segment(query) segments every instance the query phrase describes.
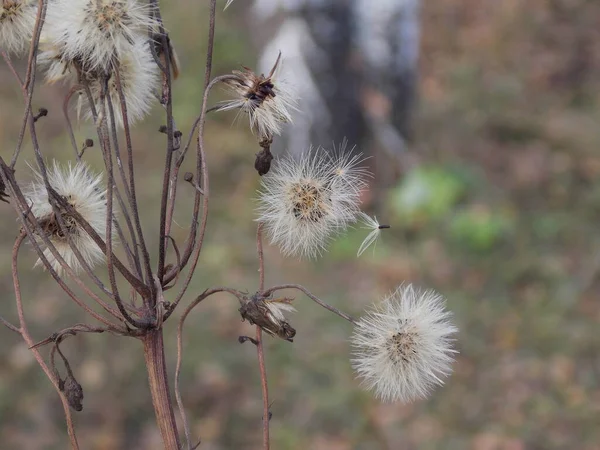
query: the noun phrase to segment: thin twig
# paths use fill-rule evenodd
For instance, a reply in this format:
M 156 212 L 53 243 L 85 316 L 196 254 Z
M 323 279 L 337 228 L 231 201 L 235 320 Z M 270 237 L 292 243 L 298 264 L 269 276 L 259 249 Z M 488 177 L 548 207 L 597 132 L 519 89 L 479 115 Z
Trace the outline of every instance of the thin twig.
M 0 317 L 0 323 L 1 323 L 6 326 L 10 330 L 19 334 L 21 334 L 21 330 L 17 327 L 12 324 L 6 320 L 4 318 Z
M 150 298 L 142 295 L 144 303 L 150 299 L 149 305 L 153 307 L 152 302 L 155 296 L 155 292 L 149 254 L 142 230 L 136 193 L 135 182 L 134 169 L 133 150 L 127 111 L 127 107 L 121 81 L 119 69 L 114 69 L 117 92 L 118 92 L 120 103 L 127 150 L 130 188 L 129 189 L 130 198 L 129 198 L 135 225 L 141 249 L 143 266 L 146 273 L 146 283 L 150 290 Z
M 269 427 L 269 415 L 268 384 L 267 378 L 262 331 L 261 327 L 256 324 L 256 346 L 261 380 L 261 384 L 263 403 L 263 421 L 262 425 L 263 433 L 263 450 L 269 450 L 270 446 Z M 264 259 L 262 239 L 262 234 L 263 224 L 259 223 L 257 227 L 256 244 L 259 263 L 259 285 L 258 294 L 262 295 L 264 288 L 265 271 L 264 266 Z
M 12 253 L 12 275 L 17 309 L 20 325 L 21 335 L 26 344 L 30 347 L 33 354 L 36 360 L 54 386 L 61 400 L 63 407 L 70 441 L 72 449 L 77 450 L 79 449 L 70 408 L 69 404 L 63 392 L 60 390 L 57 378 L 54 375 L 43 359 L 37 348 L 31 348 L 34 344 L 33 340 L 30 335 L 27 326 L 24 313 L 17 267 L 19 250 L 26 236 L 26 233 L 21 233 L 15 242 Z
M 328 310 L 343 318 L 348 321 L 356 325 L 357 321 L 352 317 L 348 315 L 336 308 L 326 303 L 314 295 L 303 286 L 296 284 L 286 284 L 282 285 L 278 285 L 271 287 L 263 292 L 263 296 L 267 297 L 276 291 L 286 289 L 295 289 L 301 291 L 308 297 L 316 303 Z

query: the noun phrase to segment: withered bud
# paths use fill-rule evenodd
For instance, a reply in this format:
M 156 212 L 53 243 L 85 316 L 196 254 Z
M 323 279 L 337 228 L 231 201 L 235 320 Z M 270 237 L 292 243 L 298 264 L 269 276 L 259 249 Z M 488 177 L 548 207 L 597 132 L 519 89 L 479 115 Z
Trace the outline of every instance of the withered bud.
M 245 302 L 239 309 L 242 319 L 260 327 L 264 331 L 269 334 L 291 342 L 296 334 L 296 330 L 286 321 L 282 319 L 282 313 L 275 313 L 264 298 L 255 296 Z
M 187 182 L 192 182 L 193 178 L 193 174 L 190 172 L 186 172 L 184 175 L 184 180 Z
M 64 380 L 60 380 L 59 385 L 60 390 L 64 392 L 66 396 L 68 402 L 71 407 L 76 411 L 82 411 L 83 407 L 82 405 L 82 401 L 84 397 L 83 390 L 81 386 L 70 372 Z
M 85 140 L 84 146 L 88 148 L 94 146 L 94 141 L 91 139 L 89 138 Z
M 256 157 L 254 166 L 260 176 L 262 176 L 268 173 L 270 169 L 273 158 L 272 154 L 268 148 L 263 148 L 260 152 L 256 153 Z
M 161 125 L 158 130 L 161 134 L 162 133 L 166 134 L 167 132 L 167 126 L 165 125 Z
M 45 108 L 39 108 L 38 113 L 39 114 L 34 115 L 33 118 L 34 122 L 35 122 L 42 117 L 43 117 L 47 116 L 48 112 L 49 111 Z

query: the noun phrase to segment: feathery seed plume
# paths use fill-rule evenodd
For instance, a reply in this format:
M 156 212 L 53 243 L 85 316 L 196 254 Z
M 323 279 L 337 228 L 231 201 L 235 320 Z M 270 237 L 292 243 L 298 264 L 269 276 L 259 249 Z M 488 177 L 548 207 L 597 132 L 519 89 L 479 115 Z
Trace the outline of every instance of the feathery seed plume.
M 117 127 L 123 127 L 123 118 L 120 103 L 120 98 L 114 71 L 119 71 L 122 90 L 127 109 L 127 116 L 130 125 L 143 118 L 150 110 L 156 98 L 154 94 L 159 85 L 158 68 L 149 50 L 149 43 L 146 38 L 137 37 L 133 44 L 131 52 L 122 55 L 119 61 L 113 65 L 113 72 L 108 81 L 108 95 L 112 104 Z M 90 89 L 96 109 L 99 113 L 101 106 L 102 78 L 90 78 Z M 83 92 L 79 98 L 86 118 L 93 119 L 93 114 L 87 98 Z M 106 116 L 109 120 L 108 106 L 106 102 Z
M 49 5 L 45 27 L 45 36 L 54 44 L 63 49 L 65 59 L 69 61 L 79 61 L 86 70 L 108 70 L 114 60 L 131 54 L 133 44 L 138 37 L 147 35 L 148 27 L 154 27 L 156 22 L 151 16 L 148 5 L 137 0 L 55 0 Z
M 390 228 L 390 225 L 380 225 L 375 216 L 371 217 L 365 213 L 361 212 L 360 217 L 364 225 L 366 225 L 361 228 L 372 230 L 370 232 L 361 244 L 357 253 L 357 257 L 360 257 L 362 253 L 374 243 L 375 243 L 379 237 L 382 229 Z
M 365 388 L 374 391 L 376 396 L 384 401 L 400 401 L 407 402 L 424 397 L 437 385 L 443 384 L 443 378 L 450 374 L 455 351 L 452 346 L 452 335 L 458 331 L 451 321 L 451 313 L 445 310 L 445 302 L 442 296 L 432 290 L 424 291 L 414 288 L 411 284 L 401 286 L 380 304 L 374 306 L 370 312 L 358 321 L 350 341 L 354 349 L 352 363 Z
M 38 2 L 35 0 L 0 0 L 0 47 L 10 53 L 21 54 L 26 50 L 30 43 L 32 37 L 36 19 Z
M 87 264 L 91 267 L 104 259 L 104 254 L 94 241 L 74 218 L 66 212 L 60 214 L 66 230 L 61 228 L 53 209 L 48 199 L 48 193 L 41 174 L 35 172 L 36 178 L 24 194 L 31 207 L 31 212 L 40 223 L 47 236 L 67 264 L 77 273 L 83 268 L 69 244 L 69 238 Z M 106 237 L 106 221 L 107 217 L 106 198 L 106 191 L 103 185 L 101 174 L 93 174 L 85 163 L 69 164 L 65 167 L 54 161 L 53 165 L 49 167 L 47 172 L 49 183 L 91 226 L 104 241 Z M 52 266 L 60 275 L 63 271 L 62 267 L 47 247 L 43 253 Z M 42 265 L 41 260 L 37 259 L 36 266 Z M 44 244 L 40 237 L 39 243 L 43 248 Z

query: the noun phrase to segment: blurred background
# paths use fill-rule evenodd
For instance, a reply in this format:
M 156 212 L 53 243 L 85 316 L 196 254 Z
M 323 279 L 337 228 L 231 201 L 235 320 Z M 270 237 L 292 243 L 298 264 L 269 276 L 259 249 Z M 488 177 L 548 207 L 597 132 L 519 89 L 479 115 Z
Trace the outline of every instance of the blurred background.
M 291 322 L 298 332 L 294 343 L 267 338 L 266 355 L 272 405 L 272 449 L 418 449 L 520 450 L 525 449 L 600 449 L 600 301 L 600 232 L 600 126 L 600 3 L 590 0 L 428 0 L 236 0 L 225 13 L 219 1 L 213 74 L 224 74 L 243 65 L 268 71 L 280 49 L 303 102 L 295 124 L 275 143 L 278 153 L 300 151 L 310 144 L 330 146 L 345 137 L 368 157 L 375 176 L 364 207 L 393 228 L 385 232 L 375 250 L 355 258 L 366 230 L 355 229 L 334 243 L 321 260 L 305 262 L 282 258 L 276 247 L 266 247 L 267 284 L 302 283 L 320 297 L 354 315 L 404 281 L 436 289 L 446 297 L 460 329 L 454 374 L 430 398 L 411 404 L 381 404 L 360 389 L 349 363 L 349 325 L 299 295 Z M 235 299 L 215 296 L 196 309 L 187 321 L 181 390 L 194 435 L 202 437 L 202 450 L 259 449 L 262 405 L 255 348 L 236 339 L 254 330 L 240 320 Z M 257 288 L 253 201 L 259 181 L 253 167 L 256 146 L 244 121 L 232 125 L 235 113 L 209 116 L 207 128 L 208 163 L 211 173 L 211 212 L 205 245 L 188 299 L 210 286 L 226 284 L 249 292 Z M 74 414 L 83 449 L 161 449 L 161 441 L 155 423 L 139 341 L 106 335 L 82 335 L 62 344 L 85 394 L 83 412 Z M 0 329 L 0 436 L 2 449 L 66 449 L 66 431 L 59 399 L 24 344 L 5 328 Z M 181 61 L 181 75 L 175 84 L 175 118 L 185 137 L 200 109 L 207 23 L 206 1 L 161 1 L 165 22 Z M 44 272 L 31 269 L 36 258 L 26 248 L 21 257 L 23 292 L 32 335 L 38 340 L 74 323 L 88 321 Z M 139 197 L 147 240 L 155 250 L 158 236 L 158 203 L 165 137 L 156 131 L 165 119 L 158 105 L 151 116 L 133 129 Z M 66 160 L 72 155 L 60 109 L 67 87 L 39 85 L 33 108 L 47 107 L 51 114 L 39 122 L 39 134 L 46 157 Z M 5 65 L 0 65 L 0 152 L 12 154 L 23 113 L 20 92 Z M 12 207 L 1 203 L 0 244 L 0 292 L 3 316 L 15 320 L 9 255 L 17 232 Z M 192 193 L 183 183 L 174 238 L 186 239 Z M 176 320 L 166 323 L 167 359 L 174 372 Z M 25 140 L 25 156 L 16 173 L 24 181 L 30 176 L 24 161 L 33 161 L 30 142 Z M 94 129 L 81 121 L 76 131 L 78 141 L 94 136 Z M 101 168 L 97 147 L 87 150 L 88 161 Z

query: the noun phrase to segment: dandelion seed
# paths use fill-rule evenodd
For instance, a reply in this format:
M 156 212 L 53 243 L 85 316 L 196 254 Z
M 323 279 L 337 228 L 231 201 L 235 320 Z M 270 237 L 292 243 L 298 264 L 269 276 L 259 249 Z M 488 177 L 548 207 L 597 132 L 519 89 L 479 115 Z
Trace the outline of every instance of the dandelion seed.
M 0 0 L 0 47 L 9 53 L 21 54 L 26 50 L 31 41 L 35 25 L 37 13 L 38 0 Z
M 74 218 L 66 212 L 60 214 L 65 227 L 63 231 L 48 199 L 48 193 L 41 175 L 36 172 L 36 179 L 25 193 L 28 202 L 31 206 L 31 212 L 41 224 L 46 235 L 68 265 L 77 273 L 83 268 L 69 244 L 69 239 L 79 251 L 84 261 L 91 267 L 104 259 L 104 254 L 94 241 Z M 106 221 L 107 217 L 106 198 L 106 191 L 103 186 L 101 174 L 96 175 L 92 173 L 86 164 L 80 163 L 64 167 L 55 162 L 47 171 L 49 183 L 90 225 L 104 241 L 106 237 Z M 49 248 L 44 248 L 44 255 L 52 266 L 60 275 L 63 271 L 62 266 L 56 259 Z M 39 259 L 34 266 L 39 266 L 43 263 Z M 38 237 L 39 244 L 44 247 L 43 241 Z
M 227 0 L 226 4 L 225 5 L 224 10 L 225 10 L 232 4 L 234 0 Z
M 148 5 L 137 0 L 54 0 L 48 9 L 45 31 L 47 37 L 56 45 L 64 49 L 64 56 L 67 60 L 78 61 L 88 70 L 105 70 L 109 69 L 114 59 L 120 59 L 124 55 L 129 55 L 136 38 L 147 34 L 148 28 L 156 26 L 156 21 L 151 17 Z
M 150 110 L 156 99 L 154 93 L 158 85 L 158 68 L 150 52 L 147 39 L 137 37 L 131 51 L 127 54 L 122 55 L 118 65 L 113 65 L 113 71 L 118 69 L 123 93 L 126 105 L 128 121 L 130 125 L 143 118 Z M 115 118 L 116 127 L 123 127 L 123 118 L 120 103 L 120 99 L 116 77 L 113 73 L 108 81 L 108 95 L 112 104 Z M 97 112 L 101 111 L 102 79 L 93 77 L 90 81 L 90 89 Z M 92 109 L 83 93 L 80 99 L 84 115 L 88 120 L 93 118 Z M 105 115 L 109 120 L 108 105 L 107 102 Z
M 282 124 L 292 122 L 291 110 L 297 110 L 297 99 L 291 88 L 281 76 L 281 53 L 270 72 L 266 77 L 262 74 L 259 76 L 246 67 L 244 71 L 234 71 L 235 79 L 224 82 L 235 97 L 231 100 L 222 102 L 214 110 L 223 111 L 237 109 L 249 116 L 251 130 L 257 133 L 260 139 L 280 134 Z
M 443 384 L 443 378 L 449 375 L 456 350 L 452 348 L 452 335 L 458 331 L 451 321 L 451 313 L 445 310 L 445 302 L 442 296 L 432 290 L 424 291 L 414 288 L 411 284 L 401 286 L 358 321 L 350 341 L 354 349 L 351 362 L 366 389 L 374 391 L 376 396 L 384 401 L 398 401 L 409 402 L 418 398 L 426 397 L 435 386 Z
M 388 225 L 380 225 L 375 216 L 371 217 L 365 213 L 361 213 L 360 216 L 365 226 L 361 228 L 370 229 L 371 231 L 364 240 L 359 248 L 357 253 L 357 257 L 360 257 L 362 253 L 374 243 L 376 242 L 380 235 L 382 229 L 386 229 L 391 227 Z
M 278 245 L 283 254 L 290 256 L 313 257 L 321 254 L 330 239 L 337 233 L 344 231 L 350 223 L 355 222 L 360 212 L 358 208 L 360 200 L 355 187 L 348 184 L 336 182 L 335 163 L 322 149 L 308 151 L 298 159 L 291 157 L 274 160 L 272 170 L 261 178 L 262 188 L 260 193 L 258 210 L 259 216 L 258 221 L 263 223 L 272 244 Z

